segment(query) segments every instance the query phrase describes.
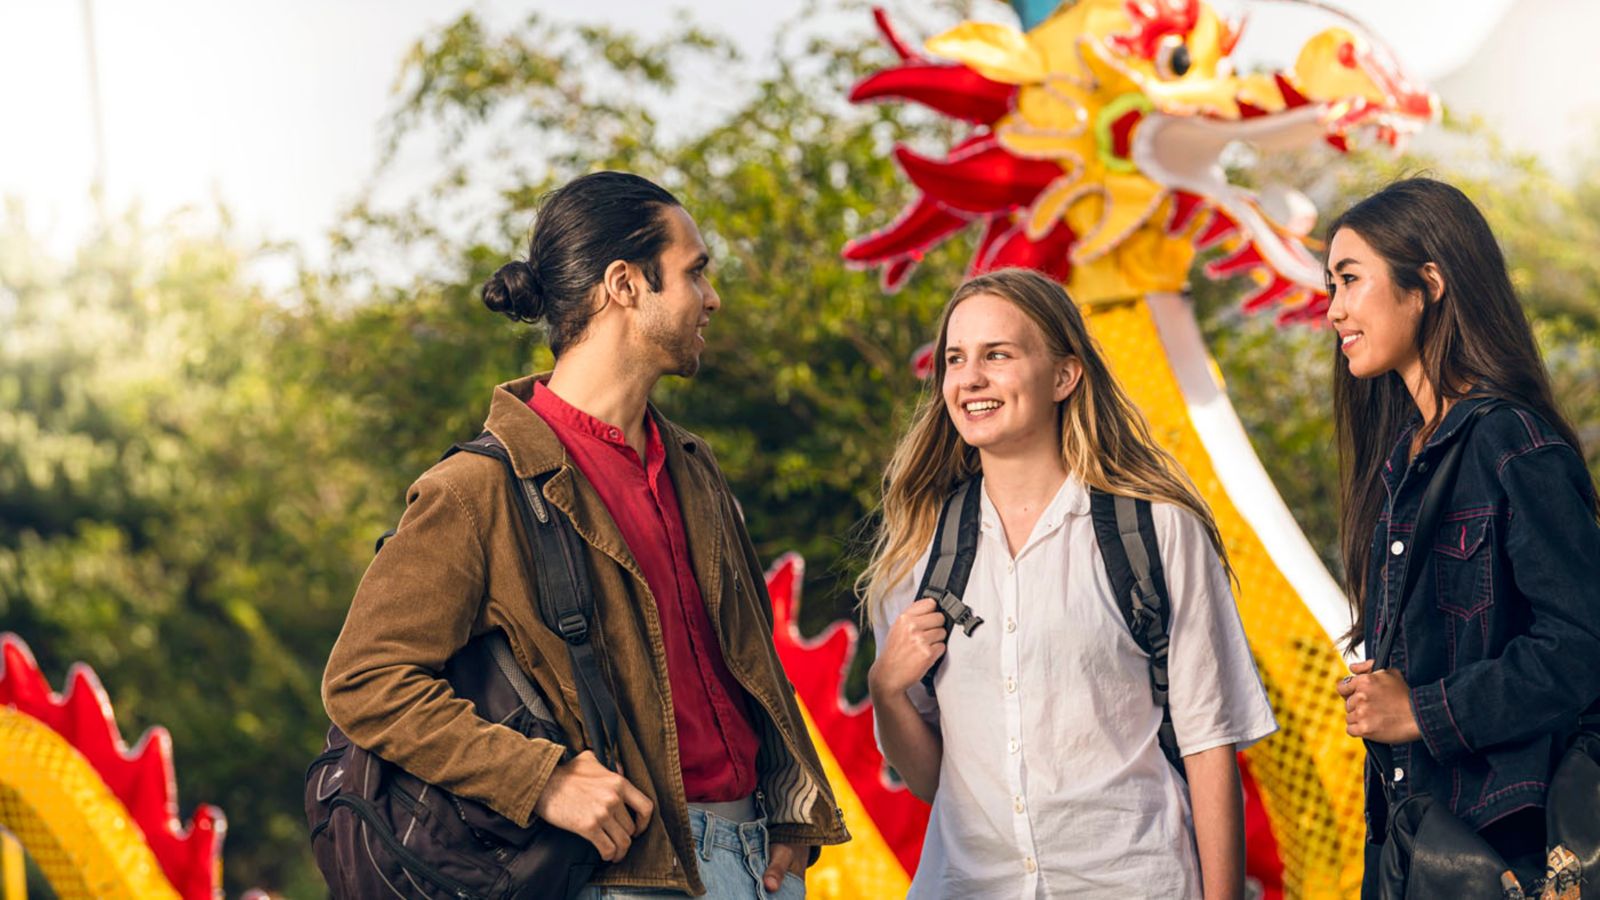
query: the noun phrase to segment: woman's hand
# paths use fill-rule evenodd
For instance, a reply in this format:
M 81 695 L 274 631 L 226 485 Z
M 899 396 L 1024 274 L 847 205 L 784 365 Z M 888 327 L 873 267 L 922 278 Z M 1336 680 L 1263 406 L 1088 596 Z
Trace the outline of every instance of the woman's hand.
M 925 598 L 912 603 L 894 622 L 869 671 L 868 684 L 875 701 L 882 697 L 899 696 L 918 682 L 944 653 L 946 637 L 943 614 L 934 600 Z
M 1352 675 L 1340 680 L 1336 689 L 1345 700 L 1347 712 L 1347 733 L 1352 736 L 1389 745 L 1415 742 L 1422 737 L 1410 700 L 1409 687 L 1399 672 L 1393 669 L 1373 670 L 1373 661 L 1356 662 L 1351 668 Z
M 942 741 L 936 728 L 926 720 L 911 699 L 908 690 L 918 683 L 945 651 L 946 634 L 943 615 L 933 599 L 921 599 L 911 604 L 893 623 L 879 645 L 877 657 L 868 673 L 868 685 L 881 746 L 886 760 L 897 770 L 914 796 L 930 804 L 938 787 L 942 756 Z

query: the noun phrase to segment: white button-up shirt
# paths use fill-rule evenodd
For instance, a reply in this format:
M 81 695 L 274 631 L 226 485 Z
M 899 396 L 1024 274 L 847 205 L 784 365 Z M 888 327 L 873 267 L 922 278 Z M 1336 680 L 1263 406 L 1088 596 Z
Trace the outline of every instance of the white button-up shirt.
M 940 780 L 918 868 L 910 898 L 1200 897 L 1201 885 L 1187 789 L 1161 752 L 1157 735 L 1163 716 L 1151 698 L 1147 657 L 1136 645 L 1110 590 L 1090 516 L 1089 494 L 1076 479 L 1068 478 L 1042 514 L 1023 548 L 1012 558 L 997 513 L 986 492 L 982 498 L 980 541 L 963 601 L 985 622 L 970 636 L 954 631 L 931 697 L 919 684 L 909 692 L 915 705 L 942 733 Z M 1228 581 L 1199 520 L 1177 507 L 1154 503 L 1152 513 L 1170 598 L 1169 703 L 1181 754 L 1188 755 L 1230 743 L 1242 748 L 1274 732 L 1277 727 L 1244 636 Z M 880 647 L 893 620 L 911 603 L 927 562 L 926 553 L 907 580 L 888 594 L 876 632 Z

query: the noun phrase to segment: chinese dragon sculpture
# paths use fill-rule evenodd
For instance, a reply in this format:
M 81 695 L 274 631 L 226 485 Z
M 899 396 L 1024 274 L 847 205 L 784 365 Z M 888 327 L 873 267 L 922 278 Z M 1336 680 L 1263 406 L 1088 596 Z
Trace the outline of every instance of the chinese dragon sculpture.
M 206 900 L 221 896 L 220 849 L 227 825 L 219 808 L 201 803 L 186 826 L 179 823 L 170 736 L 163 727 L 150 728 L 131 751 L 120 736 L 107 695 L 93 671 L 81 663 L 71 667 L 64 696 L 53 692 L 26 644 L 13 634 L 0 634 L 0 841 L 9 845 L 0 879 L 0 897 L 21 897 L 21 849 L 31 854 L 58 898 L 162 898 Z
M 1115 371 L 1212 506 L 1239 579 L 1238 606 L 1282 730 L 1240 756 L 1247 781 L 1248 871 L 1263 897 L 1350 897 L 1359 887 L 1362 839 L 1360 744 L 1345 737 L 1343 708 L 1331 686 L 1346 670 L 1335 643 L 1350 624 L 1345 599 L 1291 516 L 1254 453 L 1207 352 L 1184 291 L 1198 252 L 1217 252 L 1202 269 L 1209 278 L 1249 277 L 1255 288 L 1240 302 L 1244 312 L 1274 312 L 1282 325 L 1319 320 L 1328 304 L 1312 231 L 1317 211 L 1304 194 L 1282 187 L 1255 192 L 1230 182 L 1220 159 L 1229 144 L 1245 143 L 1266 154 L 1323 142 L 1342 152 L 1357 135 L 1394 146 L 1439 115 L 1437 99 L 1405 75 L 1391 53 L 1358 23 L 1309 0 L 1342 22 L 1309 38 L 1289 71 L 1241 75 L 1232 56 L 1244 26 L 1199 0 L 1015 0 L 1022 28 L 971 20 L 927 41 L 925 54 L 902 41 L 880 9 L 877 24 L 901 62 L 856 84 L 852 102 L 908 101 L 973 126 L 970 135 L 937 159 L 900 146 L 894 156 L 917 195 L 886 228 L 849 242 L 842 254 L 850 264 L 878 268 L 888 291 L 903 285 L 928 249 L 968 228 L 979 236 L 971 271 L 1030 266 L 1062 282 L 1080 305 Z M 800 564 L 786 557 L 771 572 L 778 645 L 831 769 L 856 840 L 826 852 L 808 880 L 814 897 L 903 896 L 917 862 L 928 808 L 889 781 L 873 738 L 870 708 L 846 703 L 840 688 L 858 637 L 848 622 L 808 641 L 794 627 Z M 927 347 L 915 364 L 929 371 Z

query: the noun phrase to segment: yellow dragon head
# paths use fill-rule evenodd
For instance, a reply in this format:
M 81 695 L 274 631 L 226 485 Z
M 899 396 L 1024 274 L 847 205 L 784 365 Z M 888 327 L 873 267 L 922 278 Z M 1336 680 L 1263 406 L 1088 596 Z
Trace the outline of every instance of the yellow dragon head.
M 1206 269 L 1214 277 L 1249 274 L 1260 288 L 1243 301 L 1247 311 L 1278 306 L 1282 321 L 1320 317 L 1325 306 L 1321 268 L 1308 246 L 1316 210 L 1302 194 L 1282 188 L 1256 193 L 1229 182 L 1219 158 L 1228 145 L 1241 141 L 1268 153 L 1326 141 L 1342 151 L 1353 131 L 1368 130 L 1392 146 L 1438 115 L 1436 98 L 1407 78 L 1388 51 L 1353 22 L 1318 33 L 1302 47 L 1290 72 L 1240 75 L 1231 56 L 1244 26 L 1198 0 L 1067 0 L 1035 23 L 1020 2 L 1026 31 L 988 22 L 966 22 L 926 42 L 931 60 L 906 47 L 879 10 L 878 23 L 903 63 L 865 78 L 850 95 L 853 101 L 909 99 L 979 127 L 941 161 L 897 147 L 897 161 L 922 194 L 891 227 L 847 244 L 843 255 L 856 264 L 883 266 L 886 287 L 898 287 L 928 247 L 975 222 L 984 228 L 973 270 L 1026 264 L 1061 280 L 1081 304 L 1183 289 L 1196 250 L 1219 245 L 1227 252 Z

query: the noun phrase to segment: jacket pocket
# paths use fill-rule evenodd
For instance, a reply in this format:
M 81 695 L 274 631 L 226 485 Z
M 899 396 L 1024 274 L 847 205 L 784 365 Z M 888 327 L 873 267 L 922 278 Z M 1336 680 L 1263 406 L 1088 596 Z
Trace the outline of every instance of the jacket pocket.
M 1492 546 L 1493 512 L 1486 511 L 1480 515 L 1452 515 L 1439 525 L 1431 555 L 1435 573 L 1435 604 L 1440 610 L 1465 619 L 1478 615 L 1493 605 L 1492 576 Z

